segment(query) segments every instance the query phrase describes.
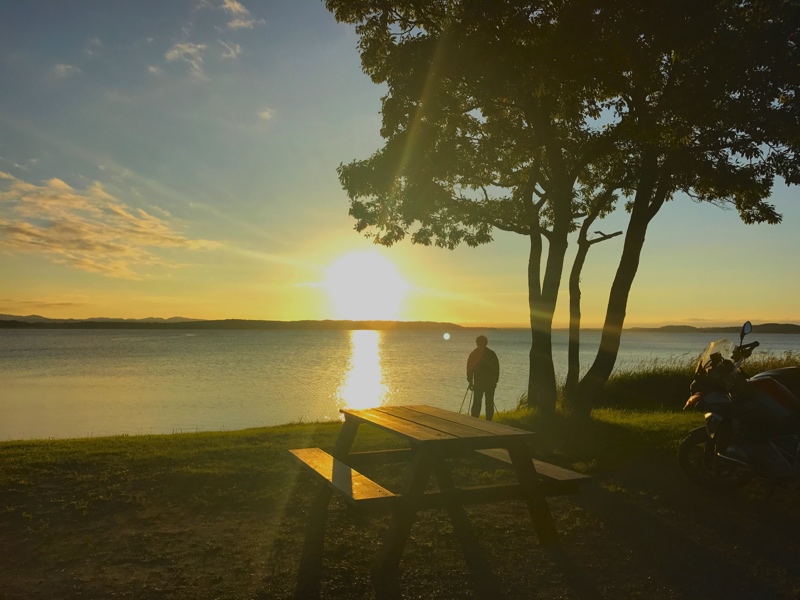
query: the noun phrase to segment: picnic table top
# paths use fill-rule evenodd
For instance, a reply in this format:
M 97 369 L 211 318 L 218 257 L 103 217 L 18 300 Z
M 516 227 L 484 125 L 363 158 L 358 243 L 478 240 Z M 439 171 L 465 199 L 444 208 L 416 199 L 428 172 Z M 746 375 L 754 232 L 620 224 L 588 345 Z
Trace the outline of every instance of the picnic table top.
M 465 415 L 426 405 L 406 405 L 404 406 L 385 406 L 364 410 L 342 409 L 345 419 L 368 423 L 405 438 L 413 444 L 465 445 L 471 448 L 492 448 L 527 442 L 535 437 L 534 433 L 502 424 Z

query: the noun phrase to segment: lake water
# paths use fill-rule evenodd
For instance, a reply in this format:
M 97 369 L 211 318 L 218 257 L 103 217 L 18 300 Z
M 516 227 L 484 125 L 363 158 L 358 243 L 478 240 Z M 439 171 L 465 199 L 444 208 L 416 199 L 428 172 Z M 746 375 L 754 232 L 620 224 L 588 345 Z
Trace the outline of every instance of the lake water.
M 182 432 L 209 430 L 230 430 L 294 422 L 338 419 L 338 408 L 394 404 L 425 403 L 457 411 L 466 393 L 465 365 L 468 353 L 474 348 L 475 330 L 450 331 L 450 340 L 444 339 L 444 331 L 256 331 L 59 330 L 0 330 L 0 440 Z M 631 367 L 644 360 L 688 359 L 698 355 L 709 342 L 724 335 L 699 333 L 625 332 L 617 368 Z M 527 386 L 530 333 L 523 330 L 491 330 L 486 333 L 501 362 L 501 376 L 495 397 L 499 410 L 513 409 Z M 800 335 L 756 335 L 762 350 L 777 353 L 800 350 Z M 566 332 L 556 332 L 553 345 L 558 376 L 566 375 Z M 599 332 L 584 332 L 582 363 L 587 368 L 599 342 Z

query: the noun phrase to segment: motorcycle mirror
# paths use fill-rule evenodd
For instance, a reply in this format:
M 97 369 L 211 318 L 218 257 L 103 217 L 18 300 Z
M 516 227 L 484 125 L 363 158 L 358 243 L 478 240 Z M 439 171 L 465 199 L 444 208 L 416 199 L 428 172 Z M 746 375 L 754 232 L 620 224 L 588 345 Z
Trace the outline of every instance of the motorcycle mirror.
M 746 335 L 752 332 L 752 325 L 750 321 L 746 321 L 743 325 L 741 330 L 740 337 L 740 345 L 741 345 L 745 336 Z

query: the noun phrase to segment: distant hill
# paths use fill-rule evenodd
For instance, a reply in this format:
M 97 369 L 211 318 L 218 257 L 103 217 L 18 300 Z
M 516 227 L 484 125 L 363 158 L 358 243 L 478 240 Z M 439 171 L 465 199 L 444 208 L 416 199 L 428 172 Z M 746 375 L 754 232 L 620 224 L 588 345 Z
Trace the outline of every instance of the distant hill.
M 19 321 L 29 323 L 66 323 L 89 322 L 122 322 L 155 323 L 166 323 L 181 322 L 198 321 L 198 319 L 193 319 L 176 316 L 169 318 L 150 317 L 141 319 L 131 319 L 99 317 L 84 319 L 54 319 L 36 315 L 19 316 L 4 314 L 0 314 L 0 321 Z
M 367 320 L 315 320 L 281 321 L 232 319 L 218 320 L 203 320 L 182 317 L 131 319 L 100 317 L 85 319 L 53 319 L 37 315 L 18 316 L 0 313 L 0 329 L 23 329 L 27 328 L 44 329 L 166 329 L 189 330 L 207 329 L 226 330 L 346 330 L 361 329 L 384 330 L 457 330 L 474 328 L 446 322 Z M 624 331 L 680 333 L 710 333 L 739 334 L 741 326 L 707 327 L 697 327 L 686 325 L 669 325 L 655 328 L 639 327 L 628 328 Z M 800 325 L 790 324 L 767 323 L 753 326 L 753 333 L 800 334 Z
M 338 320 L 271 321 L 234 319 L 220 320 L 195 320 L 178 317 L 167 319 L 122 319 L 96 318 L 83 320 L 67 319 L 50 319 L 36 315 L 26 316 L 0 315 L 0 328 L 13 329 L 125 329 L 216 330 L 350 330 L 359 329 L 382 330 L 452 330 L 465 329 L 462 326 L 450 323 L 419 321 L 393 321 L 371 320 L 366 321 Z
M 721 327 L 696 327 L 685 325 L 671 325 L 655 328 L 636 327 L 628 329 L 628 331 L 653 331 L 673 333 L 715 333 L 738 334 L 741 330 L 741 326 Z M 767 324 L 753 325 L 753 334 L 800 334 L 800 325 L 790 324 L 766 323 Z

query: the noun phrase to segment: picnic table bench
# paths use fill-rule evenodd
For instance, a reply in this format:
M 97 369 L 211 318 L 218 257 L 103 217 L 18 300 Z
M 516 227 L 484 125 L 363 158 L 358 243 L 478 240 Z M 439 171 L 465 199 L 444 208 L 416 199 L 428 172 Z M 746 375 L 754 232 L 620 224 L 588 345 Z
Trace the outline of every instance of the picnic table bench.
M 410 406 L 388 406 L 364 410 L 342 410 L 344 421 L 332 455 L 319 448 L 292 449 L 292 456 L 324 482 L 312 504 L 298 582 L 298 597 L 314 597 L 319 592 L 314 575 L 318 581 L 328 504 L 333 493 L 337 493 L 351 506 L 364 511 L 390 511 L 392 518 L 374 570 L 376 588 L 396 577 L 403 549 L 418 511 L 430 508 L 445 508 L 453 521 L 465 533 L 459 538 L 469 566 L 486 570 L 488 566 L 483 558 L 469 557 L 475 550 L 463 505 L 520 498 L 526 502 L 537 534 L 543 545 L 557 544 L 557 533 L 545 498 L 552 495 L 577 492 L 588 476 L 532 458 L 528 447 L 535 437 L 534 433 L 499 423 L 483 420 L 426 405 Z M 452 458 L 477 457 L 479 454 L 511 465 L 516 473 L 516 483 L 463 487 L 455 486 L 446 460 Z M 399 436 L 409 443 L 409 448 L 364 452 L 350 452 L 358 427 L 363 424 L 374 426 Z M 405 462 L 409 464 L 402 490 L 394 493 L 358 471 L 364 465 Z M 440 491 L 426 491 L 430 476 L 435 476 Z

